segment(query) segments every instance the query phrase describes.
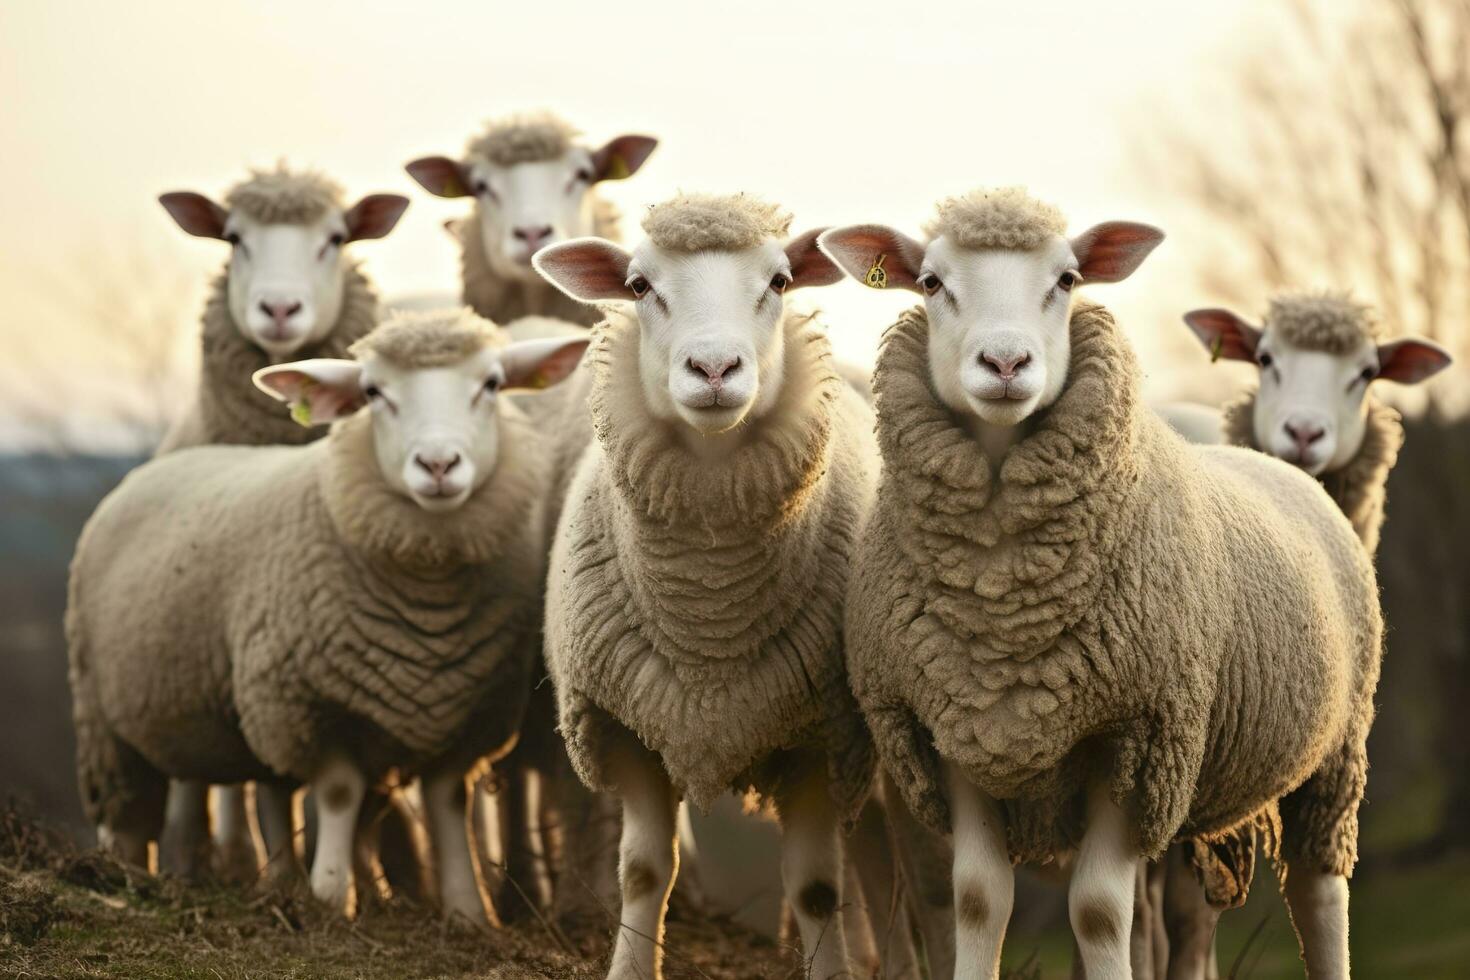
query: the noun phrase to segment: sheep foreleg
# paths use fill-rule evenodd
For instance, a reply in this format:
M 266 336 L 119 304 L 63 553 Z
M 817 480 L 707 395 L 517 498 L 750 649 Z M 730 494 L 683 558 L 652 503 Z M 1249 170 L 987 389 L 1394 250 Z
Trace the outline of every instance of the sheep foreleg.
M 678 858 L 676 819 L 679 800 L 657 757 L 640 749 L 625 746 L 614 752 L 609 768 L 622 805 L 623 821 L 620 854 L 621 911 L 608 980 L 659 980 L 663 955 L 663 931 L 668 899 L 677 872 Z
M 317 845 L 310 876 L 312 891 L 320 899 L 340 911 L 347 913 L 352 876 L 353 846 L 358 814 L 366 791 L 366 778 L 353 763 L 339 756 L 332 758 L 323 765 L 311 783 L 318 810 Z
M 451 766 L 422 775 L 422 789 L 430 837 L 437 869 L 441 903 L 444 914 L 450 917 L 460 916 L 475 925 L 496 924 L 493 917 L 488 915 L 480 893 L 470 849 L 466 815 L 468 801 L 465 772 L 461 767 Z
M 1132 975 L 1130 959 L 1130 932 L 1140 856 L 1131 840 L 1131 834 L 1125 814 L 1111 798 L 1105 786 L 1094 789 L 1089 798 L 1087 812 L 1087 825 L 1074 867 L 1069 893 L 1069 914 L 1089 980 L 1130 980 Z
M 1008 852 L 1004 815 L 998 803 L 973 784 L 957 766 L 950 765 L 947 775 L 954 842 L 953 895 L 956 925 L 955 934 L 956 952 L 954 973 L 956 980 L 994 980 L 999 974 L 1002 945 L 1014 901 L 1014 873 Z

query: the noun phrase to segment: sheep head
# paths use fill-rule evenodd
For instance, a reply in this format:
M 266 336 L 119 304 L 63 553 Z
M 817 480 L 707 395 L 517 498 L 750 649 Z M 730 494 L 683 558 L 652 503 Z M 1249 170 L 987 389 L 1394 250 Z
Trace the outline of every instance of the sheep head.
M 540 249 L 556 242 L 595 233 L 594 185 L 602 181 L 623 179 L 637 172 L 658 143 L 654 137 L 622 135 L 595 149 L 577 144 L 577 131 L 549 114 L 534 114 L 493 122 L 483 134 L 472 140 L 460 160 L 439 156 L 419 158 L 406 165 L 407 172 L 426 189 L 442 198 L 473 196 L 485 253 L 493 271 L 508 279 L 535 280 L 530 258 Z
M 788 290 L 838 281 L 842 274 L 815 246 L 817 230 L 786 241 L 791 217 L 779 208 L 745 195 L 683 195 L 651 209 L 643 225 L 649 237 L 631 253 L 606 240 L 590 238 L 563 243 L 536 254 L 535 269 L 574 299 L 587 303 L 631 303 L 639 324 L 639 366 L 643 395 L 654 417 L 685 423 L 699 437 L 723 433 L 767 412 L 777 401 L 784 374 L 784 295 Z
M 227 269 L 228 302 L 233 321 L 244 337 L 278 361 L 330 335 L 341 309 L 349 264 L 343 246 L 355 241 L 384 237 L 392 230 L 410 202 L 398 194 L 372 194 L 347 208 L 338 185 L 316 173 L 291 171 L 282 166 L 274 170 L 256 172 L 228 192 L 223 206 L 196 192 L 164 193 L 158 200 L 184 231 L 194 236 L 223 240 L 233 247 Z
M 1378 329 L 1370 308 L 1340 293 L 1287 295 L 1273 300 L 1263 326 L 1255 326 L 1225 309 L 1199 309 L 1185 315 L 1184 320 L 1214 357 L 1253 362 L 1261 371 L 1252 422 L 1257 446 L 1315 476 L 1341 468 L 1357 456 L 1366 432 L 1368 387 L 1378 379 L 1415 385 L 1451 364 L 1450 354 L 1431 342 L 1413 337 L 1378 344 Z
M 267 367 L 253 374 L 258 388 L 291 405 L 292 416 L 304 424 L 325 424 L 369 406 L 378 466 L 387 484 L 430 512 L 454 510 L 464 503 L 495 469 L 499 448 L 499 427 L 495 422 L 502 391 L 545 388 L 572 373 L 590 339 L 586 337 L 543 339 L 504 344 L 502 334 L 485 320 L 466 312 L 401 314 L 352 345 L 353 359 L 313 359 Z
M 876 288 L 900 287 L 922 295 L 930 323 L 929 352 L 932 381 L 939 399 L 959 415 L 991 426 L 1012 427 L 1056 400 L 1065 386 L 1070 358 L 1069 322 L 1074 288 L 1084 282 L 1117 282 L 1127 277 L 1163 238 L 1162 232 L 1144 224 L 1105 222 L 1069 240 L 1061 213 L 1016 188 L 976 192 L 941 202 L 922 242 L 884 225 L 855 225 L 827 231 L 819 239 L 820 247 L 854 278 Z

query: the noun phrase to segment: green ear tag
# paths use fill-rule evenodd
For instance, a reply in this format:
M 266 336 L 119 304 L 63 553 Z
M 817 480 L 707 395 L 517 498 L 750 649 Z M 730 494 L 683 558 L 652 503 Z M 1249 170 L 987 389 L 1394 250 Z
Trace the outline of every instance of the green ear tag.
M 310 403 L 304 400 L 293 402 L 290 408 L 290 416 L 295 422 L 303 427 L 311 427 L 313 423 L 312 420 L 312 411 Z
M 1217 362 L 1223 350 L 1223 337 L 1217 335 L 1211 346 L 1211 363 Z
M 605 170 L 604 179 L 619 180 L 629 177 L 631 173 L 626 162 L 622 156 L 614 154 L 608 161 Z
M 887 275 L 882 266 L 887 254 L 880 254 L 867 272 L 863 281 L 868 287 L 878 289 L 885 289 L 887 285 Z

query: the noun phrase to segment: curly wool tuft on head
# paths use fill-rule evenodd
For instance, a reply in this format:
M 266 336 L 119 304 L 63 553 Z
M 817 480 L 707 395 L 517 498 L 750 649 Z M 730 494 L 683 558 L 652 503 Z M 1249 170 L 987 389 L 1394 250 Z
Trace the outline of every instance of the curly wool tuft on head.
M 451 311 L 419 311 L 399 313 L 348 348 L 350 354 L 360 360 L 374 354 L 403 368 L 433 368 L 454 365 L 488 346 L 504 346 L 505 338 L 498 327 L 467 309 Z
M 693 252 L 713 250 L 737 251 L 756 247 L 768 239 L 784 239 L 790 230 L 792 215 L 779 206 L 744 193 L 729 195 L 681 194 L 666 202 L 652 206 L 642 222 L 642 227 L 656 247 L 670 251 Z
M 270 224 L 311 224 L 333 209 L 341 210 L 345 207 L 342 186 L 317 171 L 293 171 L 282 161 L 272 170 L 253 170 L 249 178 L 233 186 L 226 194 L 225 205 L 228 210 L 241 212 L 259 222 Z
M 1355 350 L 1365 340 L 1376 342 L 1379 337 L 1379 326 L 1371 306 L 1353 300 L 1347 293 L 1322 292 L 1278 296 L 1271 301 L 1265 324 L 1293 347 L 1339 355 Z
M 923 227 L 930 240 L 944 236 L 963 248 L 972 250 L 993 249 L 1030 250 L 1039 248 L 1051 238 L 1065 233 L 1066 222 L 1059 208 L 1031 197 L 1023 187 L 1008 187 L 995 189 L 979 189 L 966 194 L 947 198 L 938 204 L 935 217 Z
M 490 121 L 484 133 L 471 139 L 467 147 L 468 155 L 481 157 L 496 165 L 506 167 L 524 163 L 558 159 L 569 151 L 580 132 L 564 120 L 547 111 L 514 115 Z

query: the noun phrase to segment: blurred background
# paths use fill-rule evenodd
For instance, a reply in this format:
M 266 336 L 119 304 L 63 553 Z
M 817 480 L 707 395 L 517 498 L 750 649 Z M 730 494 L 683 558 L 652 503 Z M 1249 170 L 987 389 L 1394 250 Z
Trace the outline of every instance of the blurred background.
M 457 153 L 486 117 L 549 107 L 600 140 L 621 132 L 649 132 L 663 142 L 635 179 L 605 186 L 635 239 L 641 208 L 678 190 L 755 191 L 793 209 L 798 228 L 871 219 L 916 231 L 939 197 L 981 185 L 1020 183 L 1061 206 L 1077 229 L 1108 218 L 1147 220 L 1168 230 L 1168 241 L 1129 283 L 1095 290 L 1133 334 L 1146 368 L 1148 396 L 1219 403 L 1254 379 L 1249 366 L 1212 365 L 1179 319 L 1190 307 L 1225 304 L 1254 317 L 1281 287 L 1343 286 L 1377 305 L 1391 333 L 1418 332 L 1455 351 L 1460 365 L 1412 394 L 1375 389 L 1409 413 L 1407 446 L 1393 475 L 1380 566 L 1389 631 L 1353 915 L 1355 957 L 1362 976 L 1462 976 L 1470 951 L 1470 420 L 1470 2 L 1463 0 L 1060 3 L 626 4 L 255 2 L 14 2 L 0 5 L 0 499 L 0 786 L 86 839 L 74 783 L 61 619 L 66 569 L 78 530 L 100 497 L 152 449 L 173 414 L 188 404 L 197 360 L 197 321 L 208 280 L 226 257 L 222 244 L 184 237 L 156 204 L 159 192 L 189 189 L 217 196 L 250 167 L 286 161 L 323 168 L 356 194 L 397 190 L 415 202 L 390 238 L 357 247 L 385 296 L 457 290 L 457 252 L 440 225 L 467 205 L 428 197 L 400 169 L 413 156 Z M 714 890 L 758 927 L 775 920 L 770 830 L 720 812 L 725 833 L 704 835 L 723 876 Z M 1220 957 L 1250 976 L 1299 975 L 1290 929 L 1264 872 L 1248 909 L 1225 916 Z M 844 283 L 816 294 L 840 354 L 871 364 L 879 334 L 906 300 Z M 1007 952 L 1052 967 L 1066 952 L 1055 905 L 1017 921 Z

